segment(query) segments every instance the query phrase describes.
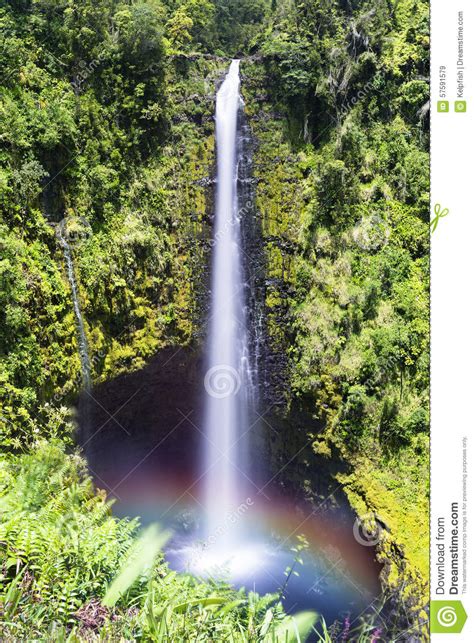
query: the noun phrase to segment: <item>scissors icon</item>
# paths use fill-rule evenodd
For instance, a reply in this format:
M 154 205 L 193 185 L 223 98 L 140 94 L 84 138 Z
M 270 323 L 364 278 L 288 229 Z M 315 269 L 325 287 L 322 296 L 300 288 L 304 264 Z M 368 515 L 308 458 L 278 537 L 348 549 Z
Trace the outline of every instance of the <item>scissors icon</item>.
M 441 209 L 441 205 L 439 203 L 435 204 L 434 209 L 435 217 L 431 220 L 430 225 L 432 234 L 436 230 L 439 220 L 449 214 L 449 210 L 447 208 Z

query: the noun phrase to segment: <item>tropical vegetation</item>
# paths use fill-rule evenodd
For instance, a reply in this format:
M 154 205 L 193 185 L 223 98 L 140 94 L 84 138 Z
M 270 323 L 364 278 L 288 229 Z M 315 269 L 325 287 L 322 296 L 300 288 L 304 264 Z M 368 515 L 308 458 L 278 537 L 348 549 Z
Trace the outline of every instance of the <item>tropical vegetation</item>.
M 272 351 L 285 357 L 284 414 L 289 423 L 303 412 L 312 421 L 288 439 L 311 444 L 305 477 L 297 482 L 307 487 L 313 461 L 343 461 L 349 468 L 337 478 L 358 514 L 373 513 L 388 530 L 377 556 L 384 564 L 383 583 L 389 592 L 403 591 L 417 640 L 426 640 L 428 506 L 429 232 L 428 81 L 429 29 L 427 0 L 14 0 L 0 5 L 0 248 L 1 381 L 0 414 L 0 637 L 5 640 L 155 640 L 290 641 L 308 634 L 316 617 L 305 612 L 293 620 L 286 616 L 277 596 L 262 597 L 170 571 L 160 553 L 168 535 L 158 526 L 141 530 L 136 519 L 116 519 L 104 492 L 95 488 L 74 442 L 74 408 L 84 375 L 61 233 L 69 240 L 89 352 L 92 379 L 96 383 L 142 368 L 159 349 L 169 346 L 199 347 L 210 232 L 207 182 L 214 172 L 213 102 L 216 88 L 233 55 L 242 58 L 242 85 L 248 121 L 257 144 L 253 163 L 265 261 L 267 330 Z M 387 640 L 377 629 L 352 631 L 350 640 Z M 319 620 L 321 640 L 331 640 L 330 632 Z

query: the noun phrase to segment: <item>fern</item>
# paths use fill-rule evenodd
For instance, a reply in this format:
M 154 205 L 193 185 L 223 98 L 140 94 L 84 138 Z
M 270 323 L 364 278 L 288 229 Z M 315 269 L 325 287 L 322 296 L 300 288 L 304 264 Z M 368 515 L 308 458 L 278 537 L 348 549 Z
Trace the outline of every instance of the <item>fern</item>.
M 218 580 L 206 582 L 168 569 L 159 550 L 166 536 L 149 528 L 138 538 L 138 521 L 114 518 L 104 493 L 95 491 L 81 459 L 64 453 L 63 448 L 53 443 L 41 443 L 33 453 L 19 456 L 0 457 L 0 560 L 4 571 L 0 578 L 0 604 L 4 617 L 0 626 L 0 640 L 111 641 L 131 640 L 164 641 L 192 640 L 200 643 L 215 640 L 237 643 L 264 641 L 277 642 L 290 631 L 306 631 L 309 617 L 287 620 L 277 596 L 264 596 L 236 591 Z

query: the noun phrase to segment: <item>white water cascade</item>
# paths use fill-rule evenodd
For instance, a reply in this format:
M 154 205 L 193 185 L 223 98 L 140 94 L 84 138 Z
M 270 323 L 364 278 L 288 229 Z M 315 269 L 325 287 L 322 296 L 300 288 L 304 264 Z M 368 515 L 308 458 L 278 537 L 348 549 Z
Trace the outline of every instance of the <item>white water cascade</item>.
M 232 517 L 248 496 L 248 478 L 246 472 L 246 438 L 248 430 L 248 404 L 251 379 L 248 355 L 248 336 L 246 324 L 240 217 L 238 209 L 237 186 L 238 157 L 237 152 L 237 121 L 241 99 L 240 95 L 239 60 L 234 60 L 216 98 L 217 187 L 212 258 L 212 281 L 210 319 L 208 328 L 207 371 L 204 382 L 206 391 L 204 454 L 203 472 L 207 537 L 213 539 L 218 549 L 229 552 L 238 542 L 238 521 L 228 524 Z

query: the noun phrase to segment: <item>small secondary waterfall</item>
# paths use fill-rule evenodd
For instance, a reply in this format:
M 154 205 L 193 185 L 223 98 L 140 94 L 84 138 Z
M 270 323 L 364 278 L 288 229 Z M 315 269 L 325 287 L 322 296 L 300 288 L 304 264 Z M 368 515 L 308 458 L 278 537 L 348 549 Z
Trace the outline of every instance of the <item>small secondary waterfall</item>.
M 242 250 L 240 217 L 237 194 L 237 120 L 241 99 L 240 95 L 239 60 L 234 60 L 216 98 L 217 188 L 212 259 L 212 285 L 207 358 L 207 371 L 204 382 L 206 391 L 205 426 L 205 451 L 203 476 L 205 485 L 205 504 L 208 536 L 217 539 L 218 546 L 227 549 L 237 540 L 236 525 L 229 529 L 226 522 L 248 495 L 247 457 L 248 407 L 251 385 L 245 303 L 245 286 L 242 267 Z
M 84 389 L 88 390 L 91 386 L 91 377 L 89 353 L 83 318 L 78 296 L 78 291 L 75 276 L 71 250 L 66 234 L 59 224 L 58 230 L 58 234 L 61 245 L 63 248 L 66 262 L 68 278 L 70 284 L 74 310 L 78 333 L 78 343 Z

